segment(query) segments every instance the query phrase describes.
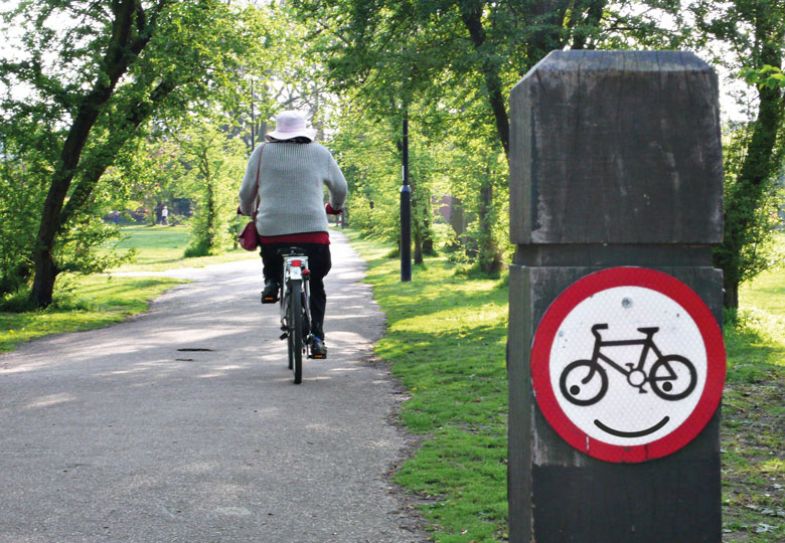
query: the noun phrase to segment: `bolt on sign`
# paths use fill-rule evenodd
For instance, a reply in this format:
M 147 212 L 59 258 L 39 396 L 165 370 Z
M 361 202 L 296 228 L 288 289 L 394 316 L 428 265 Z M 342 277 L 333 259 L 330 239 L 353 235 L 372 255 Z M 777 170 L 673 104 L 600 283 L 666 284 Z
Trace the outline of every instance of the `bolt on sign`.
M 721 331 L 711 311 L 696 293 L 684 283 L 663 272 L 639 267 L 615 267 L 587 275 L 564 290 L 547 309 L 534 335 L 531 357 L 532 387 L 542 414 L 559 435 L 573 447 L 592 457 L 609 462 L 635 463 L 663 457 L 679 450 L 695 438 L 711 419 L 720 402 L 726 371 L 726 357 Z

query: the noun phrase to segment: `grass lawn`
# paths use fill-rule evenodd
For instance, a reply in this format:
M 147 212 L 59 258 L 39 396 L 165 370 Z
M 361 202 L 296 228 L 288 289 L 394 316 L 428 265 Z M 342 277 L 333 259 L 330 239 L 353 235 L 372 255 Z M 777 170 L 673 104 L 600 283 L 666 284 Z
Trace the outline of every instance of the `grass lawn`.
M 373 286 L 375 298 L 387 315 L 388 331 L 376 347 L 377 355 L 391 363 L 392 371 L 408 389 L 411 398 L 403 406 L 399 416 L 409 431 L 421 437 L 420 448 L 396 473 L 395 480 L 415 495 L 435 541 L 443 543 L 505 541 L 506 533 L 507 390 L 505 360 L 508 288 L 502 281 L 457 278 L 445 258 L 428 259 L 425 267 L 415 267 L 411 284 L 399 282 L 399 260 L 387 258 L 390 248 L 348 232 L 354 246 L 369 263 L 367 281 Z M 725 326 L 729 365 L 722 420 L 724 542 L 772 543 L 785 541 L 785 324 L 785 273 L 770 271 L 742 290 L 743 309 L 737 322 Z
M 389 248 L 349 233 L 353 245 L 369 263 L 367 281 L 373 286 L 375 298 L 387 316 L 388 330 L 376 347 L 377 356 L 392 363 L 392 371 L 407 388 L 411 398 L 403 405 L 400 416 L 409 431 L 422 437 L 421 445 L 413 457 L 405 463 L 395 475 L 395 481 L 418 496 L 424 516 L 430 521 L 434 539 L 440 542 L 496 542 L 505 536 L 507 515 L 506 478 L 507 441 L 506 434 L 507 396 L 505 357 L 507 313 L 507 288 L 498 280 L 470 280 L 456 276 L 444 258 L 428 259 L 426 268 L 415 266 L 411 283 L 400 283 L 399 259 L 388 259 Z
M 98 328 L 121 321 L 129 316 L 146 311 L 150 301 L 168 289 L 183 281 L 167 278 L 140 278 L 97 276 L 65 278 L 65 289 L 61 279 L 61 287 L 56 294 L 54 306 L 42 311 L 30 311 L 18 313 L 0 312 L 0 352 L 12 351 L 19 343 L 47 335 Z
M 118 276 L 112 277 L 103 275 L 70 277 L 65 275 L 57 279 L 54 305 L 43 311 L 33 311 L 18 313 L 0 312 L 0 352 L 11 351 L 21 342 L 52 334 L 97 328 L 120 321 L 132 315 L 146 311 L 150 301 L 181 281 L 162 277 L 135 278 Z M 133 226 L 121 228 L 124 237 L 113 245 L 119 251 L 133 249 L 136 253 L 132 263 L 122 265 L 114 271 L 124 272 L 143 271 L 160 271 L 181 267 L 198 267 L 243 259 L 259 259 L 257 253 L 240 249 L 229 251 L 221 255 L 185 259 L 183 255 L 189 240 L 189 229 L 184 226 Z
M 739 318 L 736 324 L 725 326 L 725 338 L 729 361 L 729 371 L 723 402 L 722 446 L 724 501 L 723 505 L 725 542 L 769 543 L 785 541 L 785 271 L 767 271 L 741 289 Z
M 220 255 L 184 259 L 183 254 L 189 240 L 189 231 L 187 226 L 131 226 L 120 229 L 124 237 L 113 245 L 116 249 L 125 250 L 136 249 L 136 256 L 132 262 L 119 267 L 114 271 L 160 271 L 180 267 L 203 267 L 208 265 L 246 259 L 259 259 L 257 253 L 238 249 L 230 250 Z

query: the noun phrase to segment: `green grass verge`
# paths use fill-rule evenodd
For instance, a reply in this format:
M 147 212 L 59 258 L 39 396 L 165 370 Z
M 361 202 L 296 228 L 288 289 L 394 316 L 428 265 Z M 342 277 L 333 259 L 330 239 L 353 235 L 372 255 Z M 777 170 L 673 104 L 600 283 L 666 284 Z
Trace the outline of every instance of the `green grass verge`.
M 133 226 L 121 228 L 122 238 L 110 246 L 121 251 L 133 249 L 137 252 L 132 262 L 123 265 L 114 270 L 119 272 L 136 271 L 162 271 L 168 269 L 180 267 L 203 267 L 209 265 L 247 259 L 258 259 L 258 253 L 238 249 L 229 250 L 220 255 L 189 258 L 184 258 L 184 252 L 189 240 L 189 230 L 187 226 Z
M 88 276 L 71 276 L 63 274 L 57 280 L 54 304 L 45 310 L 18 312 L 0 312 L 0 352 L 11 351 L 22 342 L 53 334 L 93 329 L 121 321 L 130 316 L 146 311 L 150 301 L 171 287 L 184 281 L 162 277 L 152 277 L 142 278 L 98 275 Z M 133 249 L 136 254 L 134 263 L 124 265 L 114 271 L 158 271 L 179 267 L 183 265 L 195 267 L 235 259 L 244 255 L 236 255 L 188 259 L 182 258 L 189 236 L 187 227 L 143 226 L 121 227 L 123 238 L 112 246 L 121 251 Z
M 387 258 L 391 248 L 363 238 L 350 231 L 348 236 L 369 265 L 367 280 L 373 287 L 375 298 L 387 316 L 388 331 L 376 347 L 376 354 L 391 364 L 392 372 L 406 386 L 411 397 L 403 406 L 399 416 L 409 431 L 422 436 L 421 446 L 396 474 L 394 480 L 417 496 L 422 514 L 430 524 L 433 540 L 442 543 L 505 541 L 507 525 L 506 478 L 507 440 L 506 430 L 507 390 L 504 356 L 506 335 L 508 290 L 502 281 L 459 278 L 444 258 L 427 259 L 425 267 L 414 267 L 412 283 L 400 283 L 399 260 Z M 735 323 L 726 324 L 725 337 L 729 361 L 721 431 L 722 438 L 724 542 L 771 543 L 785 541 L 785 401 L 785 274 L 773 272 L 763 275 L 742 290 L 744 309 Z
M 387 258 L 389 248 L 349 233 L 353 245 L 369 263 L 367 281 L 373 286 L 375 298 L 387 316 L 388 330 L 376 347 L 377 356 L 392 363 L 392 372 L 407 388 L 412 397 L 403 405 L 400 415 L 408 430 L 424 437 L 415 455 L 402 466 L 394 480 L 423 499 L 422 513 L 431 524 L 434 540 L 445 543 L 497 541 L 505 536 L 507 515 L 506 476 L 507 443 L 506 438 L 507 399 L 505 357 L 507 310 L 507 288 L 497 280 L 470 280 L 456 276 L 444 258 L 429 259 L 426 267 L 415 267 L 411 283 L 400 283 L 399 260 Z
M 60 279 L 59 289 L 53 306 L 45 310 L 14 313 L 0 312 L 0 352 L 11 351 L 23 342 L 47 335 L 99 328 L 122 320 L 132 315 L 146 311 L 150 301 L 168 289 L 182 281 L 169 278 L 142 278 L 94 276 Z
M 740 310 L 735 324 L 731 323 L 725 326 L 725 338 L 729 361 L 727 382 L 723 400 L 722 434 L 724 542 L 769 543 L 785 541 L 785 272 L 779 270 L 764 273 L 740 290 Z
M 21 342 L 52 334 L 92 329 L 118 322 L 132 315 L 146 311 L 150 301 L 172 286 L 184 281 L 161 277 L 138 278 L 117 276 L 113 277 L 104 276 L 70 277 L 65 275 L 58 278 L 53 306 L 43 311 L 11 312 L 0 312 L 0 352 L 11 351 Z M 237 249 L 221 255 L 186 259 L 183 255 L 189 240 L 189 229 L 184 226 L 133 226 L 121 228 L 122 239 L 111 246 L 120 251 L 135 250 L 134 263 L 125 264 L 113 272 L 158 271 L 183 267 L 197 267 L 245 259 L 259 259 L 256 253 Z

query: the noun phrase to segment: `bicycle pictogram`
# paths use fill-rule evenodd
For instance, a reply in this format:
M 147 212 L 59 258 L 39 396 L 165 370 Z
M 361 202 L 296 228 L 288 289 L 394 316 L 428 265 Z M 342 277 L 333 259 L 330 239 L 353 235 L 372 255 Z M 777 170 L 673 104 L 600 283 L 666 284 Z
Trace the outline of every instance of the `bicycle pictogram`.
M 636 329 L 646 337 L 639 339 L 604 341 L 599 331 L 608 329 L 608 323 L 592 325 L 591 331 L 595 339 L 591 359 L 576 360 L 567 365 L 561 373 L 559 380 L 559 385 L 562 395 L 571 403 L 578 406 L 588 406 L 599 402 L 607 392 L 609 384 L 608 374 L 601 362 L 624 375 L 628 385 L 638 389 L 640 394 L 648 393 L 647 386 L 660 398 L 670 401 L 677 401 L 688 397 L 697 385 L 697 372 L 692 362 L 685 357 L 677 354 L 663 355 L 653 339 L 654 335 L 659 331 L 659 327 L 644 327 Z M 637 364 L 629 363 L 621 364 L 603 352 L 602 348 L 641 346 L 640 357 Z M 653 352 L 655 360 L 647 372 L 645 368 L 647 360 Z

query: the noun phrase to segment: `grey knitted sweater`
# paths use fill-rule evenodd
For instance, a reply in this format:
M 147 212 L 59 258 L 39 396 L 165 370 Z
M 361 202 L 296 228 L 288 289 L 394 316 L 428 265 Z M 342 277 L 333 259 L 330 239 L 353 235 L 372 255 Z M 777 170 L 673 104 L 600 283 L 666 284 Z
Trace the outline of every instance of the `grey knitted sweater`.
M 328 226 L 324 205 L 323 184 L 328 187 L 330 194 L 330 205 L 337 210 L 343 208 L 347 194 L 347 183 L 339 167 L 329 151 L 319 143 L 265 143 L 257 147 L 251 155 L 240 190 L 240 209 L 243 214 L 250 215 L 258 208 L 256 223 L 258 233 L 264 237 L 299 233 L 328 231 Z

